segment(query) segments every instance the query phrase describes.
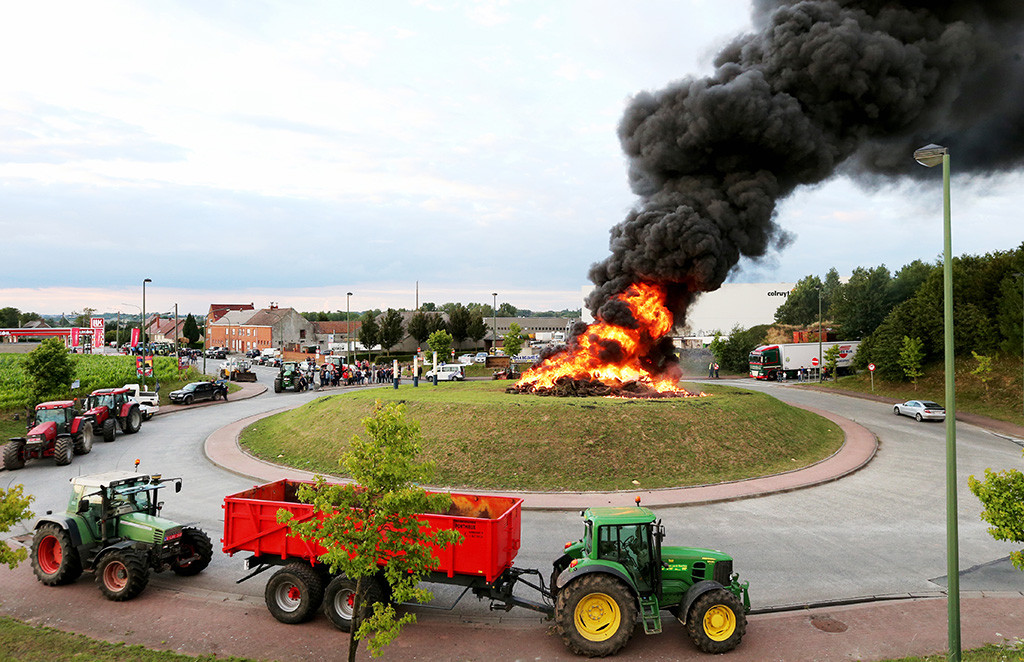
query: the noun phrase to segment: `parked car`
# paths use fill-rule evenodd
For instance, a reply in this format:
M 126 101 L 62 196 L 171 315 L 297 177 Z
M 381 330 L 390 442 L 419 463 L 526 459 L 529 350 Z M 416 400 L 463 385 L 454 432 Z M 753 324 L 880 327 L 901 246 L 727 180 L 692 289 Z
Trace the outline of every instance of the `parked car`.
M 207 381 L 205 382 L 193 382 L 188 384 L 181 389 L 170 393 L 169 398 L 172 404 L 182 404 L 186 405 L 205 400 L 210 400 L 227 399 L 227 387 L 222 381 Z
M 914 418 L 919 422 L 926 420 L 945 420 L 945 407 L 939 404 L 931 401 L 922 401 L 912 400 L 894 406 L 894 414 L 909 416 Z
M 438 381 L 461 381 L 465 379 L 464 364 L 446 364 L 438 366 L 437 371 L 437 377 Z M 433 369 L 426 372 L 424 377 L 429 380 L 433 379 L 435 372 Z
M 478 352 L 473 359 L 475 363 L 485 363 L 488 355 L 486 352 Z

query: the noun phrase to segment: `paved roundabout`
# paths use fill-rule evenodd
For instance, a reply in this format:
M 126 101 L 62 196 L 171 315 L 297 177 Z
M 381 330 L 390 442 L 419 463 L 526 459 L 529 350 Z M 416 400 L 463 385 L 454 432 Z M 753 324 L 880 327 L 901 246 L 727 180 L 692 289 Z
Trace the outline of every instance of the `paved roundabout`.
M 736 660 L 866 659 L 941 650 L 945 643 L 943 465 L 942 427 L 893 418 L 889 406 L 781 385 L 743 382 L 738 385 L 767 390 L 787 402 L 832 413 L 848 435 L 843 451 L 811 468 L 774 477 L 768 486 L 742 481 L 721 486 L 641 492 L 644 504 L 656 507 L 669 532 L 668 542 L 725 549 L 733 555 L 742 579 L 750 581 L 754 609 L 773 612 L 753 616 L 742 646 L 728 656 Z M 131 603 L 107 603 L 86 577 L 72 586 L 49 590 L 36 583 L 27 564 L 14 571 L 0 570 L 0 613 L 101 638 L 189 652 L 283 660 L 335 659 L 344 638 L 322 618 L 301 626 L 284 626 L 273 619 L 262 604 L 263 576 L 238 585 L 242 562 L 217 553 L 211 566 L 196 578 L 157 575 L 145 593 Z M 63 509 L 68 476 L 130 466 L 138 456 L 143 470 L 185 477 L 181 495 L 167 495 L 166 515 L 180 521 L 198 521 L 216 541 L 220 537 L 222 496 L 259 482 L 295 474 L 245 457 L 234 443 L 239 421 L 303 403 L 321 394 L 253 394 L 234 394 L 230 402 L 157 417 L 136 436 L 120 438 L 63 468 L 37 463 L 17 472 L 0 473 L 2 482 L 23 482 L 36 497 L 35 511 Z M 977 426 L 960 424 L 960 533 L 965 646 L 1024 635 L 1024 581 L 1004 560 L 1013 546 L 991 540 L 978 516 L 979 504 L 966 489 L 966 475 L 1020 464 L 1020 448 L 1009 435 L 996 436 Z M 404 633 L 384 659 L 574 659 L 537 615 L 527 612 L 491 612 L 470 596 L 450 610 L 415 608 L 421 622 Z M 579 537 L 579 506 L 633 503 L 633 493 L 527 495 L 519 566 L 547 568 L 565 541 Z M 635 638 L 617 659 L 707 659 L 688 643 L 679 626 L 666 621 L 665 634 Z M 439 589 L 433 607 L 448 608 L 458 595 Z M 824 605 L 792 612 L 789 608 Z

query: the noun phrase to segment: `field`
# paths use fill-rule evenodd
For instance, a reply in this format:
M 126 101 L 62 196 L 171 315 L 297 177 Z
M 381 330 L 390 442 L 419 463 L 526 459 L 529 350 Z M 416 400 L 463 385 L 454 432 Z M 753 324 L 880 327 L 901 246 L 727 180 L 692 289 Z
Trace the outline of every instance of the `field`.
M 465 382 L 430 386 L 375 389 L 317 399 L 299 408 L 258 421 L 244 430 L 240 441 L 253 455 L 273 462 L 327 474 L 339 473 L 338 461 L 353 435 L 366 435 L 360 421 L 370 415 L 375 399 L 404 401 L 410 418 L 420 425 L 423 437 L 423 458 L 436 463 L 435 485 L 489 489 L 547 490 L 614 490 L 707 484 L 775 473 L 811 464 L 832 454 L 843 442 L 841 431 L 826 419 L 786 405 L 766 395 L 717 385 L 704 387 L 709 397 L 647 400 L 597 398 L 563 399 L 503 393 L 509 382 Z

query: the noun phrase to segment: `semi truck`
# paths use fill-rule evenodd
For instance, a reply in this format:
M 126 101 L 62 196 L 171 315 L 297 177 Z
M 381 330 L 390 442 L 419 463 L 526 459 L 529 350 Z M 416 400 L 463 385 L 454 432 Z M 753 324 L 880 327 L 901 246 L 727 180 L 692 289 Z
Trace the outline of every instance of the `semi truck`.
M 814 374 L 823 366 L 814 364 L 819 360 L 819 342 L 811 343 L 783 343 L 758 346 L 748 356 L 750 376 L 757 379 L 776 380 L 797 379 L 803 369 Z M 820 344 L 820 361 L 824 362 L 826 352 L 833 346 L 838 346 L 839 352 L 836 368 L 840 374 L 850 371 L 854 357 L 861 341 L 845 341 L 841 342 L 824 342 Z
M 638 623 L 648 635 L 662 632 L 662 611 L 666 611 L 682 623 L 695 646 L 708 653 L 724 653 L 738 646 L 746 630 L 746 614 L 751 610 L 747 582 L 740 583 L 729 555 L 709 549 L 663 545 L 665 528 L 653 512 L 636 501 L 635 507 L 594 507 L 582 511 L 583 537 L 568 543 L 556 554 L 549 573 L 513 565 L 520 547 L 522 499 L 504 496 L 450 493 L 451 506 L 445 513 L 424 513 L 417 516 L 425 527 L 457 530 L 463 534 L 462 542 L 442 549 L 433 548 L 436 564 L 426 581 L 459 586 L 490 603 L 491 609 L 528 608 L 552 618 L 565 645 L 576 654 L 587 656 L 614 655 L 629 642 Z M 279 480 L 225 497 L 223 551 L 229 555 L 247 551 L 243 581 L 275 567 L 263 594 L 270 614 L 283 623 L 305 622 L 321 609 L 335 626 L 347 632 L 351 628 L 355 582 L 344 575 L 334 575 L 319 559 L 326 550 L 315 541 L 294 536 L 287 523 L 278 523 L 278 511 L 285 510 L 301 521 L 316 517 L 313 506 L 297 500 L 299 481 Z M 378 573 L 368 594 L 381 601 L 390 594 L 382 573 Z M 527 590 L 537 594 L 533 600 L 522 595 Z

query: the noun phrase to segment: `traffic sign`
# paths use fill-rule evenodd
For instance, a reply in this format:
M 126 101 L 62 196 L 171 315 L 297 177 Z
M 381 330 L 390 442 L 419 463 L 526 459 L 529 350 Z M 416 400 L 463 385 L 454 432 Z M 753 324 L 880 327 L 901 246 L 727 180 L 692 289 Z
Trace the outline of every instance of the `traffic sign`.
M 868 366 L 869 371 L 871 371 L 873 372 L 876 368 L 875 364 L 871 363 Z
M 815 357 L 811 359 L 812 366 L 818 366 L 819 362 L 818 358 L 816 357 Z

